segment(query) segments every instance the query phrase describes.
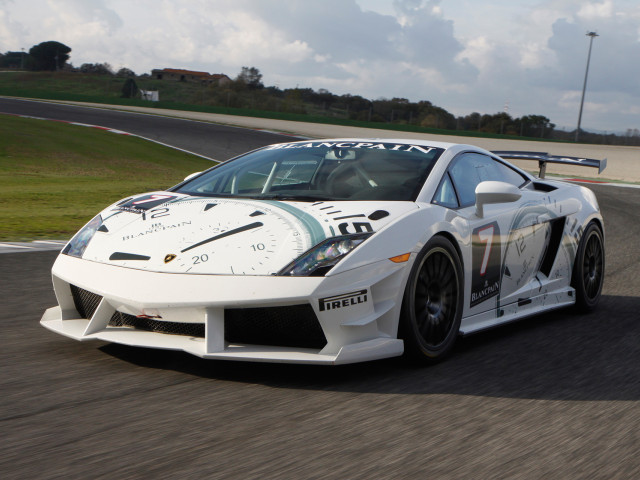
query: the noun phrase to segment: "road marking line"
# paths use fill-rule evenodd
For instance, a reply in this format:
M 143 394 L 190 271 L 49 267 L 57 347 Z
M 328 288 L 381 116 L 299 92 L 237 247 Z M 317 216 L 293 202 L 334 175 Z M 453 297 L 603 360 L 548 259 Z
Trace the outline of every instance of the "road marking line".
M 25 246 L 21 245 L 4 243 L 0 243 L 0 247 L 15 248 L 29 249 L 33 249 L 35 247 L 29 246 Z
M 164 146 L 192 155 L 217 163 L 223 163 L 220 161 L 195 152 L 171 145 L 163 142 L 139 135 L 124 131 L 107 127 L 97 125 L 74 122 L 64 120 L 50 119 L 46 118 L 16 114 L 6 114 L 23 118 L 30 118 L 39 120 L 50 121 L 98 129 L 121 135 L 123 135 L 140 138 L 144 140 Z M 185 120 L 179 117 L 165 117 L 168 118 L 173 118 L 183 120 Z M 209 123 L 207 122 L 198 122 L 201 123 Z M 2 111 L 0 114 L 4 114 Z

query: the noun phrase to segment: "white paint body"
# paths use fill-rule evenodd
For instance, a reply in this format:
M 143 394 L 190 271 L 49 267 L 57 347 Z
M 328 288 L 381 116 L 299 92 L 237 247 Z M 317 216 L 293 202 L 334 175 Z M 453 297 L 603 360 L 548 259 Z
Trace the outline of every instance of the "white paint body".
M 480 216 L 476 205 L 452 209 L 433 203 L 434 194 L 451 161 L 463 152 L 490 153 L 469 145 L 414 141 L 411 143 L 444 149 L 415 201 L 346 201 L 300 202 L 200 198 L 164 191 L 133 197 L 134 201 L 162 201 L 162 195 L 172 197 L 170 203 L 160 203 L 142 214 L 109 207 L 102 212 L 106 231 L 96 231 L 81 259 L 61 253 L 52 268 L 53 282 L 58 305 L 46 311 L 40 323 L 49 329 L 77 340 L 100 340 L 137 346 L 181 350 L 205 358 L 255 361 L 342 364 L 402 355 L 404 342 L 396 336 L 407 279 L 417 255 L 433 235 L 445 235 L 457 244 L 464 271 L 464 308 L 460 334 L 466 334 L 576 302 L 570 282 L 580 232 L 593 220 L 603 223 L 594 194 L 582 186 L 544 180 L 546 191 L 532 188 L 537 179 L 518 169 L 531 182 L 516 194 L 510 188 L 485 193 Z M 225 339 L 225 310 L 282 307 L 310 305 L 327 341 L 323 348 L 314 348 L 233 343 Z M 366 222 L 375 233 L 347 255 L 324 276 L 298 277 L 274 275 L 322 239 L 364 228 L 358 222 Z M 204 336 L 177 335 L 109 325 L 115 312 L 162 322 L 204 325 Z M 89 318 L 80 318 L 70 285 L 90 292 L 99 298 L 98 306 Z M 499 260 L 498 292 L 489 284 L 473 289 L 487 270 L 488 255 L 495 247 Z M 553 221 L 562 218 L 562 238 L 553 261 L 541 265 L 550 242 Z M 237 233 L 195 246 L 214 235 L 245 228 Z M 114 255 L 115 251 L 149 258 L 143 261 Z M 389 259 L 409 253 L 408 261 L 397 263 Z M 382 219 L 373 214 L 380 211 L 388 213 Z M 474 273 L 474 254 L 480 267 Z M 408 140 L 384 140 L 405 144 Z

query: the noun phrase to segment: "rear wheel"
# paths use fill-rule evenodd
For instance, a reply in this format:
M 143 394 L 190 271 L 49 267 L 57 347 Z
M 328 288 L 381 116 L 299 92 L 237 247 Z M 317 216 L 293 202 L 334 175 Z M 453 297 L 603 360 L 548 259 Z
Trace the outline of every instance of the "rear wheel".
M 576 292 L 576 308 L 582 312 L 591 312 L 597 305 L 600 298 L 603 284 L 605 267 L 605 257 L 602 231 L 596 223 L 592 222 L 587 227 L 580 241 L 577 252 L 572 277 L 572 286 Z
M 462 313 L 463 299 L 463 282 L 462 265 L 456 250 L 450 241 L 444 237 L 436 236 L 430 240 L 417 257 L 409 277 L 405 291 L 399 326 L 399 337 L 404 340 L 406 357 L 432 364 L 442 359 L 452 348 L 458 335 Z

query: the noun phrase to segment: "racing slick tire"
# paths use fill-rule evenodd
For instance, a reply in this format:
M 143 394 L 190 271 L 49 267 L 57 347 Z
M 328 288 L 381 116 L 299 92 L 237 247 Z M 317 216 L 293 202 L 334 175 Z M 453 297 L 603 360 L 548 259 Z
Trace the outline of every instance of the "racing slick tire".
M 580 240 L 573 269 L 571 286 L 576 290 L 576 302 L 575 306 L 576 310 L 583 313 L 587 313 L 595 309 L 600 299 L 603 284 L 605 269 L 605 258 L 603 236 L 601 229 L 595 222 L 590 222 Z
M 399 324 L 398 336 L 404 340 L 405 355 L 408 359 L 425 363 L 435 363 L 443 359 L 453 346 L 458 336 L 463 309 L 464 289 L 463 268 L 458 252 L 450 241 L 442 236 L 434 236 L 419 253 L 413 266 L 405 290 Z

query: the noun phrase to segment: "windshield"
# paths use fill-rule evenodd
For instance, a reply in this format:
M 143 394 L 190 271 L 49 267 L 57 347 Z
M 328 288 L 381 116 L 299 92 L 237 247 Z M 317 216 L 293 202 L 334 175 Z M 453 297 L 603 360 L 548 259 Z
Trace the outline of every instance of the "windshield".
M 181 193 L 199 196 L 211 196 L 304 201 L 335 200 L 415 200 L 435 162 L 443 150 L 425 145 L 344 141 L 334 142 L 311 142 L 310 141 L 272 145 L 225 162 L 172 189 Z

